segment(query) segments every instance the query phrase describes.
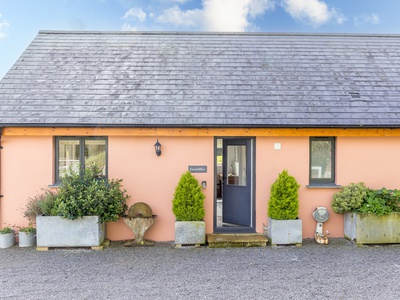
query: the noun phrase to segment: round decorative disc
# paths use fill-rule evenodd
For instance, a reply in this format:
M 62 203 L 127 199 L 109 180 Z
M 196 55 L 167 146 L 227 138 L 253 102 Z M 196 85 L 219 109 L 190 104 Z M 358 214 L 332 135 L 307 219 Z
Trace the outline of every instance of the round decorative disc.
M 152 217 L 152 210 L 149 205 L 143 202 L 137 202 L 130 207 L 128 211 L 128 216 L 131 217 L 137 218 L 138 217 L 148 218 Z
M 313 214 L 313 218 L 318 222 L 322 223 L 327 221 L 329 217 L 329 211 L 324 207 L 318 207 L 314 210 Z

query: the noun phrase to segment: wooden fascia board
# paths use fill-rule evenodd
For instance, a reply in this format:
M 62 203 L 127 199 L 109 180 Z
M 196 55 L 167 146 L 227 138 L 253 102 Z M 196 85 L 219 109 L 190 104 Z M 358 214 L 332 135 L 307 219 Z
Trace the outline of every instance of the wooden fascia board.
M 30 127 L 4 127 L 2 130 L 2 135 L 7 136 L 152 136 L 156 137 L 165 136 L 186 136 L 190 137 L 200 136 L 204 137 L 225 136 L 255 136 L 259 137 L 276 136 L 288 137 L 293 136 L 367 136 L 371 137 L 376 136 L 400 136 L 400 128 L 391 129 L 389 128 L 110 128 L 106 127 L 102 128 L 68 128 Z

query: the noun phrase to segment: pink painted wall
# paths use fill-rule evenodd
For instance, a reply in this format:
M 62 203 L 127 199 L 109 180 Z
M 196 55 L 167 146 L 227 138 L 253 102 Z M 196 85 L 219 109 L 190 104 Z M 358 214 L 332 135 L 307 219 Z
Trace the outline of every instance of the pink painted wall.
M 2 136 L 1 165 L 1 192 L 4 196 L 0 201 L 0 221 L 1 227 L 10 226 L 24 226 L 28 225 L 28 220 L 23 218 L 23 214 L 27 200 L 39 192 L 41 188 L 46 188 L 48 185 L 53 183 L 53 167 L 54 163 L 53 148 L 53 139 L 50 137 L 8 137 Z
M 163 153 L 159 158 L 155 155 L 153 146 L 156 141 L 155 137 L 109 137 L 109 178 L 122 178 L 124 186 L 132 197 L 127 204 L 144 201 L 151 206 L 154 214 L 158 215 L 153 226 L 148 230 L 146 238 L 157 241 L 170 241 L 174 239 L 174 216 L 172 212 L 172 199 L 175 187 L 180 177 L 187 169 L 189 165 L 206 165 L 209 172 L 193 174 L 200 181 L 208 181 L 205 189 L 206 229 L 209 234 L 213 231 L 214 171 L 214 137 L 159 137 Z M 312 217 L 313 210 L 318 206 L 326 206 L 330 211 L 331 217 L 324 225 L 324 230 L 328 230 L 332 237 L 343 237 L 343 220 L 341 215 L 333 213 L 330 208 L 332 196 L 339 189 L 308 189 L 309 147 L 309 137 L 258 137 L 256 141 L 256 232 L 263 232 L 263 224 L 267 224 L 267 205 L 271 185 L 282 170 L 286 168 L 299 182 L 300 207 L 299 216 L 303 221 L 303 237 L 312 238 L 317 224 Z M 28 222 L 22 217 L 27 197 L 33 196 L 43 188 L 53 183 L 54 162 L 53 137 L 15 137 L 3 136 L 1 155 L 1 193 L 5 196 L 0 201 L 0 227 L 9 226 L 25 226 Z M 342 185 L 362 181 L 371 188 L 399 188 L 400 166 L 400 137 L 338 137 L 336 143 L 336 183 Z M 121 219 L 115 223 L 108 223 L 108 237 L 112 240 L 133 239 L 133 233 Z M 274 143 L 281 143 L 281 150 L 274 150 Z
M 400 137 L 342 137 L 337 139 L 337 177 L 338 183 L 345 185 L 351 182 L 364 182 L 368 187 L 378 189 L 384 187 L 393 189 L 395 188 L 400 189 Z
M 207 232 L 212 232 L 213 228 L 213 138 L 202 138 L 190 139 L 178 137 L 174 138 L 169 137 L 159 138 L 162 148 L 162 156 L 156 157 L 154 150 L 155 137 L 110 137 L 108 144 L 109 177 L 123 179 L 123 185 L 131 197 L 128 202 L 128 207 L 136 202 L 147 202 L 152 208 L 154 214 L 158 215 L 153 226 L 147 231 L 146 238 L 158 241 L 169 241 L 174 240 L 174 216 L 172 212 L 172 201 L 174 190 L 182 174 L 187 171 L 189 165 L 205 165 L 209 168 L 207 173 L 198 173 L 194 175 L 200 182 L 206 180 L 209 186 L 203 190 L 206 196 L 205 203 L 206 214 L 205 219 Z M 0 220 L 1 228 L 8 226 L 25 226 L 28 222 L 23 216 L 25 205 L 28 198 L 38 193 L 41 189 L 53 184 L 54 168 L 53 137 L 3 137 L 1 163 L 1 170 L 2 174 L 1 183 L 3 197 L 0 204 Z M 118 222 L 107 224 L 107 236 L 112 240 L 121 240 L 133 238 L 133 233 L 123 221 L 119 220 Z
M 329 209 L 330 213 L 330 219 L 324 225 L 324 231 L 328 230 L 331 237 L 343 237 L 343 220 L 341 215 L 336 214 L 331 211 L 332 194 L 340 190 L 331 188 L 317 189 L 306 188 L 309 183 L 309 137 L 268 137 L 264 138 L 257 138 L 257 168 L 256 188 L 257 202 L 257 232 L 262 232 L 263 223 L 267 225 L 267 218 L 268 202 L 270 194 L 270 187 L 276 179 L 278 175 L 282 170 L 287 169 L 290 175 L 294 176 L 301 186 L 299 190 L 299 218 L 302 219 L 304 238 L 313 238 L 316 227 L 316 223 L 311 215 L 317 206 L 323 206 Z M 281 150 L 274 149 L 274 143 L 281 143 Z
M 270 193 L 270 186 L 282 170 L 286 168 L 290 174 L 294 176 L 301 186 L 299 190 L 299 199 L 300 203 L 299 216 L 303 222 L 303 238 L 312 238 L 317 224 L 312 217 L 312 212 L 319 206 L 324 206 L 330 211 L 330 219 L 323 224 L 324 232 L 328 231 L 331 237 L 343 237 L 343 216 L 332 211 L 331 207 L 332 197 L 334 193 L 341 190 L 331 188 L 315 189 L 307 188 L 308 183 L 309 153 L 309 137 L 287 137 L 283 138 L 267 137 L 265 138 L 257 138 L 257 170 L 256 187 L 257 203 L 257 231 L 262 233 L 262 223 L 267 223 L 267 204 Z M 337 137 L 336 142 L 336 185 L 347 185 L 352 182 L 356 183 L 363 182 L 369 187 L 378 189 L 383 187 L 400 189 L 400 161 L 399 157 L 400 149 L 400 137 Z M 275 142 L 281 142 L 282 150 L 274 150 Z
M 187 171 L 189 165 L 205 165 L 209 168 L 207 173 L 194 173 L 199 182 L 206 180 L 209 186 L 202 191 L 206 194 L 205 205 L 206 214 L 205 219 L 207 232 L 212 232 L 213 228 L 213 147 L 214 139 L 207 137 L 192 138 L 176 137 L 160 137 L 159 141 L 162 145 L 162 154 L 159 158 L 155 155 L 154 146 L 157 138 L 149 137 L 109 137 L 109 144 L 109 170 L 109 178 L 123 178 L 125 187 L 131 196 L 128 206 L 136 202 L 144 202 L 148 203 L 157 217 L 153 225 L 146 233 L 146 239 L 161 241 L 174 241 L 174 226 L 175 218 L 172 212 L 172 200 L 175 188 L 182 174 Z M 108 224 L 108 235 L 111 240 L 133 238 L 133 233 L 121 219 L 118 223 Z

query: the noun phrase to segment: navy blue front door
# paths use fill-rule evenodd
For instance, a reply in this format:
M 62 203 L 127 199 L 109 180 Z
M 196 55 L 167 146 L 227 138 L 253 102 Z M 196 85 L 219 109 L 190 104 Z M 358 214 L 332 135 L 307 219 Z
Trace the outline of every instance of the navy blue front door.
M 223 158 L 222 189 L 222 218 L 223 226 L 228 227 L 251 227 L 253 222 L 252 187 L 252 139 L 248 138 L 242 138 L 238 139 L 223 139 Z

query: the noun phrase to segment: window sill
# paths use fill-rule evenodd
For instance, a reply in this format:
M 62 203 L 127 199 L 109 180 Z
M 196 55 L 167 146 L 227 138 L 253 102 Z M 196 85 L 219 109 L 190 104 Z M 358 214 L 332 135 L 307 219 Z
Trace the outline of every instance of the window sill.
M 47 186 L 49 187 L 47 188 L 53 189 L 57 189 L 61 187 L 61 183 L 55 183 Z
M 307 185 L 306 188 L 313 189 L 341 189 L 342 187 L 341 185 L 331 184 L 309 184 L 311 185 Z

